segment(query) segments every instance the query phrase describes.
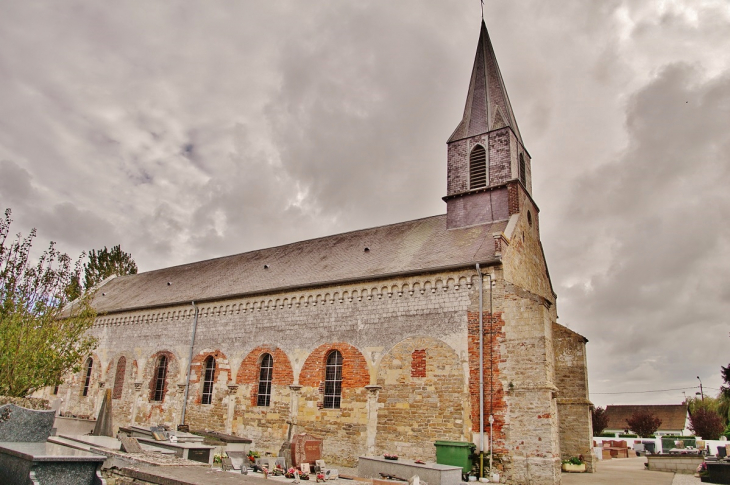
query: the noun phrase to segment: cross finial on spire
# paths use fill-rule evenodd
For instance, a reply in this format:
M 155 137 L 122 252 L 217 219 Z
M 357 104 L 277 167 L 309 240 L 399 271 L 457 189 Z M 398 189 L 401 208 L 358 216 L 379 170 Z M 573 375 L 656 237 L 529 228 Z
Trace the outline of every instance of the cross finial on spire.
M 481 6 L 481 12 L 482 20 L 484 20 L 484 0 L 480 0 Z

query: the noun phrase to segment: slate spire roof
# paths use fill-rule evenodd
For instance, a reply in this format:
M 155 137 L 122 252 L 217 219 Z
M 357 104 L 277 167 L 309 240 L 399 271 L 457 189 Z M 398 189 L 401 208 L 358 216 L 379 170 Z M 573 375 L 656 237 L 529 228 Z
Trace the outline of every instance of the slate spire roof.
M 480 34 L 464 112 L 462 120 L 447 142 L 451 142 L 476 135 L 507 126 L 511 127 L 518 139 L 522 142 L 521 137 L 496 58 L 484 20 L 482 20 Z

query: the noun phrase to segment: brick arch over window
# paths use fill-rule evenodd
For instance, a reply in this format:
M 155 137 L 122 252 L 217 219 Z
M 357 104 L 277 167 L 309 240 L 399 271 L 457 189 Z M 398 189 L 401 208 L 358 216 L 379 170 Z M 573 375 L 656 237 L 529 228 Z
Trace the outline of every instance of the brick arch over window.
M 435 459 L 434 441 L 439 439 L 459 441 L 463 439 L 465 408 L 469 402 L 469 395 L 465 390 L 465 372 L 461 361 L 456 351 L 441 340 L 426 336 L 408 338 L 396 344 L 381 359 L 377 373 L 377 384 L 382 386 L 378 394 L 378 418 L 376 440 L 376 454 L 388 451 L 394 442 L 401 441 L 404 434 L 417 437 L 401 447 L 399 455 L 411 459 L 422 458 L 431 460 Z
M 327 358 L 333 350 L 338 350 L 342 355 L 343 360 L 342 371 L 342 389 L 362 388 L 370 384 L 370 375 L 367 363 L 361 352 L 352 345 L 345 343 L 334 343 L 330 344 L 323 344 L 310 353 L 303 365 L 299 378 L 299 382 L 302 386 L 323 388 L 325 377 L 325 369 Z
M 127 362 L 126 357 L 122 355 L 118 358 L 116 368 L 113 385 L 113 390 L 112 399 L 121 399 L 123 393 L 124 385 L 125 378 L 127 369 Z
M 149 387 L 148 401 L 163 403 L 171 384 L 176 382 L 179 374 L 179 361 L 171 351 L 163 350 L 152 355 L 148 360 L 145 366 L 144 375 L 149 377 Z M 158 367 L 161 355 L 166 358 L 166 372 L 164 382 L 162 388 L 161 396 L 155 396 L 157 384 Z M 161 399 L 156 401 L 154 397 L 161 397 Z
M 240 385 L 251 384 L 251 405 L 256 407 L 257 401 L 257 386 L 259 378 L 259 372 L 261 359 L 263 355 L 267 353 L 271 355 L 273 359 L 273 371 L 272 386 L 286 386 L 290 385 L 294 382 L 292 365 L 290 360 L 285 352 L 277 347 L 263 346 L 259 346 L 254 349 L 245 357 L 240 366 L 236 376 L 236 383 Z
M 103 364 L 101 360 L 97 354 L 93 353 L 83 360 L 80 372 L 78 373 L 80 394 L 81 397 L 90 397 L 95 395 L 96 389 L 101 379 Z M 91 373 L 89 374 L 88 387 L 86 385 L 89 359 L 91 359 Z M 87 392 L 84 393 L 85 387 Z
M 231 372 L 227 356 L 219 350 L 201 352 L 193 358 L 191 366 L 191 372 L 190 385 L 199 384 L 195 400 L 195 404 L 201 404 L 203 391 L 203 380 L 205 376 L 205 362 L 208 357 L 213 357 L 215 364 L 215 369 L 213 375 L 213 395 L 215 395 L 216 384 L 222 371 L 228 373 L 228 378 L 231 379 Z

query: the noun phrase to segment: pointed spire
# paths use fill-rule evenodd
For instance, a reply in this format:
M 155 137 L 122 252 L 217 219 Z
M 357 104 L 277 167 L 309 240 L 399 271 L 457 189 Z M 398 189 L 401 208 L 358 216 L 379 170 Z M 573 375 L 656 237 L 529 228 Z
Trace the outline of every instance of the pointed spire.
M 500 71 L 484 20 L 482 19 L 480 35 L 468 92 L 466 104 L 462 120 L 447 142 L 450 142 L 477 135 L 506 126 L 510 126 L 521 143 L 521 137 Z

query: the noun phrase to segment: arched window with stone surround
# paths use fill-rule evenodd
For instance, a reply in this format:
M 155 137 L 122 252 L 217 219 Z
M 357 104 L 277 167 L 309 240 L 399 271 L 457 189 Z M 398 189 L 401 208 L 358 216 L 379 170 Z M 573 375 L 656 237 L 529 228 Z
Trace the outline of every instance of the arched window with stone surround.
M 112 399 L 121 399 L 123 392 L 124 381 L 126 369 L 126 359 L 123 355 L 119 359 L 117 364 L 113 390 Z
M 266 353 L 262 355 L 259 372 L 259 379 L 257 399 L 257 406 L 270 406 L 273 373 L 273 359 L 270 353 Z
M 519 156 L 519 179 L 522 184 L 526 186 L 526 166 L 524 156 L 522 153 Z
M 342 387 L 342 366 L 343 362 L 342 355 L 339 351 L 335 350 L 327 355 L 325 373 L 324 398 L 323 407 L 331 409 L 340 408 Z
M 208 356 L 204 362 L 204 370 L 203 389 L 201 401 L 202 404 L 211 404 L 212 400 L 213 388 L 215 372 L 215 358 L 212 356 Z
M 168 359 L 166 355 L 160 355 L 155 366 L 155 376 L 154 374 L 155 381 L 152 399 L 154 401 L 163 401 L 166 387 L 166 379 L 168 367 Z
M 93 360 L 90 356 L 86 361 L 85 370 L 85 376 L 83 389 L 82 396 L 87 396 L 89 391 L 92 372 L 93 366 Z
M 471 152 L 469 160 L 469 188 L 474 189 L 488 186 L 488 174 L 485 148 L 481 145 L 476 145 Z

